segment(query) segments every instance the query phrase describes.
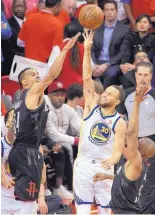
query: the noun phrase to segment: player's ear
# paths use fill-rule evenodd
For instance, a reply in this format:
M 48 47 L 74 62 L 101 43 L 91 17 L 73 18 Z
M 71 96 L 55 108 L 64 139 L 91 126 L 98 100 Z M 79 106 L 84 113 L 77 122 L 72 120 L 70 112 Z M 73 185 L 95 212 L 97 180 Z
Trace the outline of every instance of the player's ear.
M 120 100 L 117 100 L 116 103 L 116 105 L 120 104 Z
M 28 84 L 27 79 L 26 81 L 25 79 L 21 81 L 22 85 L 27 85 Z

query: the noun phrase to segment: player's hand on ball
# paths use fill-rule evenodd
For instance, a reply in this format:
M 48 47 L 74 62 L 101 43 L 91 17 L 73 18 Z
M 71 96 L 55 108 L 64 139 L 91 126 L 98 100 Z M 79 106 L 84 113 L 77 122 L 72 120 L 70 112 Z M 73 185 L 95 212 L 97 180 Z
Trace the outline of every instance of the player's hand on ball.
M 70 39 L 66 45 L 64 46 L 63 50 L 67 50 L 68 51 L 70 49 L 74 46 L 78 39 L 81 34 L 80 31 L 77 35 Z
M 94 182 L 101 181 L 107 179 L 106 174 L 102 173 L 99 173 L 95 174 L 94 178 L 93 176 Z
M 90 30 L 86 29 L 85 29 L 83 34 L 82 34 L 84 38 L 84 47 L 86 50 L 90 50 L 92 46 L 93 42 L 94 33 L 91 29 L 89 33 L 88 31 Z

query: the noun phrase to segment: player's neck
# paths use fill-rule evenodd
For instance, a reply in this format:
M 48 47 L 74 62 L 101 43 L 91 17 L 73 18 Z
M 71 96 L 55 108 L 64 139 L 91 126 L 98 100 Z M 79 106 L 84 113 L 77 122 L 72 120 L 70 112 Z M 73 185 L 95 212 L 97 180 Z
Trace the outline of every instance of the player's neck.
M 103 116 L 107 116 L 114 115 L 116 111 L 114 107 L 110 107 L 104 108 L 101 107 L 101 111 L 103 115 Z

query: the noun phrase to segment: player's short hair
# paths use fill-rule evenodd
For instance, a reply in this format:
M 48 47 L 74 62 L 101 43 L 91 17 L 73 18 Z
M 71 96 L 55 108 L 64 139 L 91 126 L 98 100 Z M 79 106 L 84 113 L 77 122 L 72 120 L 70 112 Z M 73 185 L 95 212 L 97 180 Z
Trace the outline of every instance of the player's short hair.
M 61 0 L 46 0 L 45 3 L 45 7 L 51 8 L 61 3 Z
M 12 108 L 8 110 L 4 117 L 4 120 L 5 126 L 7 122 L 9 117 L 9 113 L 13 110 L 15 109 L 13 108 Z
M 135 73 L 136 72 L 137 72 L 139 67 L 143 67 L 150 68 L 150 72 L 152 75 L 153 71 L 153 67 L 152 63 L 148 62 L 141 62 L 137 64 L 136 67 Z
M 34 68 L 27 68 L 23 69 L 19 74 L 18 77 L 18 81 L 19 83 L 21 88 L 22 88 L 22 84 L 21 81 L 23 80 L 24 74 L 27 70 L 32 69 Z
M 103 4 L 103 8 L 104 10 L 105 5 L 110 3 L 113 4 L 114 4 L 116 10 L 118 10 L 118 6 L 116 1 L 114 0 L 105 0 Z
M 82 85 L 78 84 L 74 84 L 70 85 L 70 86 L 67 91 L 67 99 L 72 100 L 77 97 L 80 98 L 83 96 L 83 89 Z
M 123 101 L 125 97 L 125 93 L 122 87 L 116 85 L 112 85 L 112 87 L 113 87 L 119 91 L 119 99 L 121 103 Z

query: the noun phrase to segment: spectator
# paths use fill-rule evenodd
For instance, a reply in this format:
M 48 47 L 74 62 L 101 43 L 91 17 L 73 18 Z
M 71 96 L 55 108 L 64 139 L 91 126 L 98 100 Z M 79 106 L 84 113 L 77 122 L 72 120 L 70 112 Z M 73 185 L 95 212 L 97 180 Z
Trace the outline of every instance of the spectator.
M 65 100 L 65 90 L 63 87 L 62 83 L 58 82 L 55 81 L 48 89 L 48 97 L 45 98 L 50 110 L 47 121 L 46 128 L 46 133 L 49 138 L 53 141 L 57 143 L 59 143 L 67 149 L 69 153 L 70 159 L 70 165 L 71 167 L 70 174 L 71 181 L 72 179 L 72 175 L 73 155 L 73 151 L 72 147 L 75 143 L 76 146 L 78 143 L 78 137 L 74 137 L 67 134 L 68 129 L 69 129 L 75 134 L 76 132 L 76 136 L 79 136 L 81 124 L 81 120 L 80 118 L 74 109 L 70 107 L 66 104 L 64 104 Z
M 8 19 L 12 17 L 13 16 L 12 11 L 12 4 L 13 0 L 4 0 L 5 10 L 6 18 Z M 27 12 L 35 8 L 36 8 L 37 4 L 38 4 L 38 0 L 26 0 L 27 10 Z
M 140 62 L 136 67 L 135 73 L 136 83 L 136 87 L 140 87 L 141 85 L 146 84 L 148 87 L 147 98 L 142 103 L 140 107 L 139 127 L 139 138 L 146 137 L 147 137 L 155 141 L 155 93 L 155 89 L 151 87 L 152 72 L 153 70 L 152 64 L 148 62 Z M 135 87 L 134 87 L 125 91 L 126 96 L 124 101 L 118 106 L 118 112 L 123 115 L 127 114 L 128 119 L 130 118 L 133 106 L 133 100 L 135 92 Z
M 155 1 L 153 0 L 127 0 L 125 4 L 124 5 L 126 12 L 127 15 L 133 27 L 134 28 L 135 28 L 134 25 L 135 25 L 135 21 L 139 15 L 144 14 L 144 13 L 149 15 L 151 19 L 152 22 L 155 23 Z
M 58 19 L 62 22 L 63 26 L 68 25 L 66 24 L 70 23 L 70 19 L 69 16 L 65 10 L 61 9 L 59 14 L 57 16 Z M 26 14 L 26 17 L 30 17 L 29 16 L 42 10 L 43 9 L 45 9 L 45 0 L 39 0 L 37 7 L 30 11 Z
M 11 37 L 12 33 L 11 29 L 6 19 L 3 11 L 1 11 L 1 37 L 2 41 L 5 40 L 9 39 Z M 2 75 L 5 75 L 6 74 L 3 67 L 4 61 L 3 53 L 2 51 L 1 58 L 1 64 L 2 70 L 1 68 Z M 3 7 L 3 2 L 2 5 Z
M 82 84 L 82 65 L 83 61 L 84 49 L 83 44 L 80 44 L 78 41 L 69 52 L 68 52 L 63 65 L 61 74 L 59 76 L 57 79 L 59 82 L 62 82 L 66 90 L 71 84 L 75 83 Z M 64 29 L 64 39 L 60 46 L 60 49 L 59 47 L 55 47 L 52 52 L 51 54 L 48 62 L 49 66 L 51 66 L 60 52 L 63 48 L 67 42 L 69 40 L 75 36 L 78 32 L 78 30 L 76 26 L 72 24 L 68 24 Z
M 121 82 L 122 86 L 123 84 L 123 89 L 125 90 L 129 88 L 137 86 L 136 85 L 135 74 L 135 70 L 138 63 L 143 62 L 150 62 L 150 61 L 147 54 L 145 52 L 141 51 L 140 51 L 136 53 L 134 57 L 134 63 L 132 64 L 128 63 L 121 65 L 120 66 L 121 70 L 123 74 L 120 78 Z
M 78 114 L 81 119 L 83 116 L 83 108 L 81 106 L 84 102 L 83 92 L 83 88 L 82 85 L 78 84 L 73 84 L 68 88 L 67 93 L 67 104 L 75 110 Z
M 61 5 L 61 7 L 65 9 L 70 17 L 70 18 L 74 17 L 76 10 L 76 1 L 74 0 L 62 0 Z
M 151 20 L 149 16 L 145 14 L 141 14 L 136 20 L 136 27 L 138 32 L 132 32 L 125 36 L 125 52 L 122 60 L 122 64 L 125 63 L 131 63 L 133 62 L 133 58 L 136 52 L 139 51 L 143 51 L 147 53 L 150 60 L 152 61 L 153 57 L 153 56 L 155 53 L 155 35 L 150 34 L 149 31 L 149 30 L 151 26 Z
M 12 30 L 12 35 L 10 39 L 3 42 L 4 58 L 6 58 L 6 60 L 4 63 L 4 67 L 6 74 L 10 74 L 11 67 L 12 65 L 13 59 L 15 55 L 24 56 L 24 48 L 17 46 L 17 40 L 20 29 L 25 19 L 26 3 L 26 1 L 24 0 L 13 0 L 12 5 L 12 9 L 13 15 L 8 21 L 10 26 Z
M 93 77 L 97 78 L 98 76 L 103 82 L 104 88 L 105 88 L 113 84 L 119 83 L 118 82 L 118 78 L 120 74 L 120 68 L 119 64 L 120 64 L 124 53 L 123 48 L 123 41 L 124 37 L 128 32 L 129 31 L 128 27 L 118 21 L 117 20 L 117 3 L 113 0 L 107 0 L 104 4 L 104 8 L 105 22 L 99 28 L 95 30 L 94 41 L 92 47 L 92 59 L 94 64 L 95 64 L 93 72 Z
M 63 27 L 60 21 L 55 17 L 59 14 L 60 8 L 60 0 L 46 0 L 45 5 L 45 10 L 43 10 L 31 16 L 26 20 L 21 29 L 19 35 L 17 42 L 17 44 L 21 47 L 25 47 L 25 56 L 28 58 L 43 62 L 47 62 L 53 47 L 61 44 L 63 35 Z
M 131 0 L 115 0 L 116 3 L 117 1 L 118 10 L 117 19 L 123 23 L 127 25 L 129 24 L 129 20 L 126 13 L 125 8 L 125 4 L 129 2 Z M 103 7 L 105 1 L 106 3 L 106 0 L 98 0 L 98 5 L 103 11 Z
M 51 159 L 52 164 L 48 164 L 54 168 L 55 176 L 55 178 L 54 191 L 53 193 L 60 196 L 64 199 L 72 199 L 73 197 L 73 195 L 62 185 L 63 183 L 64 175 L 68 180 L 68 177 L 67 172 L 70 171 L 70 167 L 68 164 L 69 160 L 69 156 L 68 152 L 65 147 L 62 146 L 58 143 L 54 142 L 50 139 L 48 138 L 44 138 L 44 143 L 46 147 L 47 145 L 48 151 L 48 155 Z M 51 183 L 52 185 L 52 180 L 50 179 L 48 179 L 48 184 L 50 186 Z M 49 187 L 47 188 L 51 189 L 51 187 Z M 50 183 L 49 181 L 50 180 Z

